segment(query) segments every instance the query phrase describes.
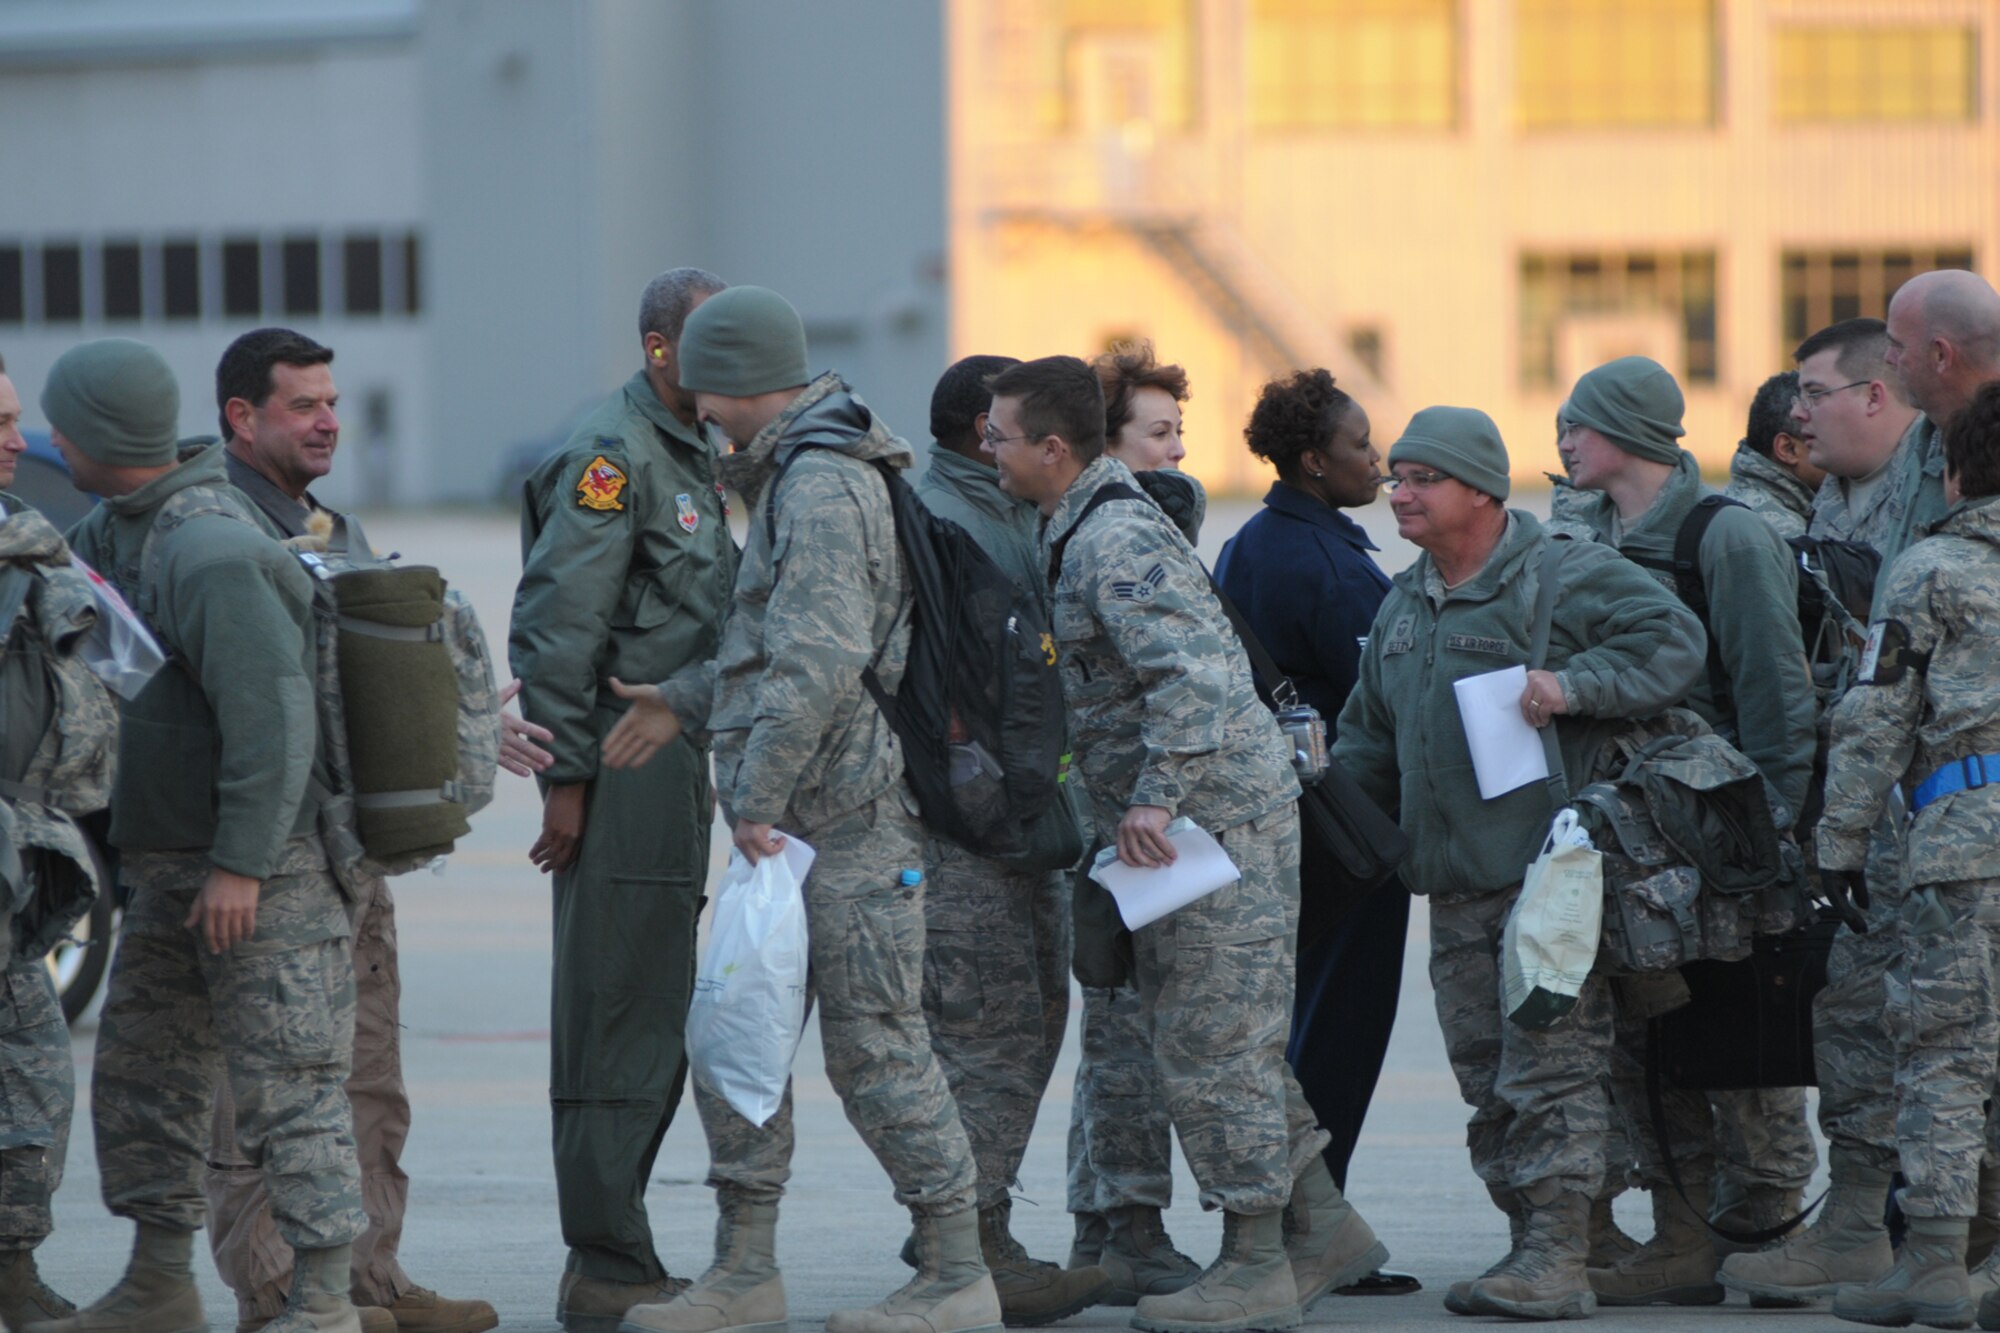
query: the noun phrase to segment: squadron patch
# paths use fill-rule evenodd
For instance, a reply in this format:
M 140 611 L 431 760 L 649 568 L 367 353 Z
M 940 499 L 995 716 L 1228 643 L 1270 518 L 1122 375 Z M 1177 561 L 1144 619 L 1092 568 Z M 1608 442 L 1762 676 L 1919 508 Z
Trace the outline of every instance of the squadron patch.
M 1920 672 L 1927 670 L 1931 653 L 1913 651 L 1910 633 L 1907 626 L 1901 621 L 1891 618 L 1875 623 L 1872 627 L 1856 676 L 1857 683 L 1875 685 L 1891 685 L 1899 683 L 1912 666 Z
M 1157 562 L 1141 579 L 1132 581 L 1114 581 L 1111 586 L 1113 599 L 1141 603 L 1150 602 L 1167 575 L 1163 565 Z
M 1414 639 L 1413 635 L 1415 619 L 1414 615 L 1403 615 L 1396 620 L 1382 646 L 1382 651 L 1385 655 L 1409 652 L 1414 646 Z
M 1509 655 L 1511 650 L 1508 641 L 1502 638 L 1486 637 L 1460 633 L 1447 635 L 1447 647 L 1453 650 L 1504 656 Z
M 579 506 L 601 511 L 617 511 L 625 509 L 620 498 L 628 482 L 626 473 L 599 453 L 586 468 L 576 486 Z
M 678 521 L 682 529 L 689 534 L 695 533 L 700 524 L 700 515 L 690 494 L 682 493 L 675 496 Z

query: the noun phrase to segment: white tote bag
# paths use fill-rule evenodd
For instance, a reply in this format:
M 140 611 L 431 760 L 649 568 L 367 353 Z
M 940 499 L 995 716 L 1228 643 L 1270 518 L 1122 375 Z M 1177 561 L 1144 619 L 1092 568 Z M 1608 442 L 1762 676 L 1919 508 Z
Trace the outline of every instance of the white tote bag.
M 1523 886 L 1506 923 L 1502 942 L 1503 998 L 1508 1018 L 1525 1028 L 1542 1029 L 1552 1026 L 1574 1007 L 1595 960 L 1601 936 L 1603 902 L 1601 855 L 1591 845 L 1572 808 L 1566 807 L 1557 814 L 1539 857 L 1528 868 Z
M 701 1086 L 722 1097 L 752 1124 L 765 1125 L 781 1104 L 804 1025 L 809 954 L 802 884 L 812 853 L 795 838 L 788 838 L 783 854 L 763 856 L 754 866 L 734 850 L 716 897 L 707 946 L 696 977 L 686 1025 L 686 1045 L 691 1071 Z

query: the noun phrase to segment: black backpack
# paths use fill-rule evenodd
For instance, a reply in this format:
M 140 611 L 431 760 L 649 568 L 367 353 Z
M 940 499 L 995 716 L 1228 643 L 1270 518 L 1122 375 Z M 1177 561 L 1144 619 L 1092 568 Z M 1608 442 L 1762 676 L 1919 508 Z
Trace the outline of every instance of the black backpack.
M 1068 768 L 1063 692 L 1047 617 L 1038 599 L 1023 593 L 964 528 L 929 511 L 895 466 L 876 460 L 891 501 L 897 537 L 911 591 L 911 642 L 904 676 L 895 695 L 884 690 L 872 665 L 863 672 L 863 682 L 902 743 L 906 776 L 927 830 L 973 853 L 1027 872 L 1067 869 L 1083 855 L 1082 833 L 1066 792 Z M 766 538 L 775 539 L 775 496 L 785 471 L 805 448 L 832 448 L 802 442 L 780 466 L 765 491 Z

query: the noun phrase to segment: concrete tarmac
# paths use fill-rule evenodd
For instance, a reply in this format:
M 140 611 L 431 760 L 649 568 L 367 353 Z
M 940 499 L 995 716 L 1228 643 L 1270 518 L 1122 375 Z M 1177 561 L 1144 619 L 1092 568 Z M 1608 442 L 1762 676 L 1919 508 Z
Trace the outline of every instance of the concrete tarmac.
M 557 1227 L 547 1105 L 550 904 L 546 881 L 525 859 L 540 822 L 534 784 L 502 775 L 501 793 L 439 876 L 423 872 L 395 880 L 401 951 L 404 1064 L 414 1107 L 414 1128 L 403 1161 L 412 1185 L 401 1259 L 414 1280 L 448 1295 L 492 1300 L 506 1329 L 550 1330 L 564 1254 Z M 1506 1224 L 1470 1171 L 1464 1147 L 1465 1110 L 1443 1054 L 1426 971 L 1427 914 L 1420 898 L 1412 915 L 1401 1011 L 1387 1066 L 1351 1170 L 1350 1196 L 1392 1251 L 1391 1267 L 1419 1275 L 1426 1290 L 1403 1298 L 1325 1298 L 1308 1313 L 1308 1324 L 1386 1327 L 1493 1322 L 1453 1320 L 1438 1303 L 1450 1282 L 1476 1275 L 1506 1249 Z M 884 1174 L 847 1123 L 825 1078 L 815 1024 L 810 1026 L 794 1067 L 798 1147 L 778 1241 L 795 1328 L 818 1328 L 831 1310 L 873 1302 L 908 1278 L 896 1254 L 908 1227 Z M 81 1303 L 95 1298 L 123 1272 L 132 1229 L 103 1211 L 89 1125 L 88 1088 L 96 1023 L 93 1011 L 74 1029 L 80 1103 L 54 1235 L 39 1253 L 44 1275 L 60 1291 Z M 475 599 L 503 669 L 508 606 L 520 562 L 511 516 L 396 513 L 368 519 L 370 537 L 415 563 L 436 563 Z M 667 1134 L 647 1197 L 659 1249 L 673 1273 L 697 1275 L 711 1257 L 714 1212 L 700 1127 L 690 1100 Z M 1072 1223 L 1064 1210 L 1065 1144 L 1077 1040 L 1074 1026 L 1024 1164 L 1013 1227 L 1032 1254 L 1060 1261 L 1068 1251 Z M 1598 1319 L 1662 1330 L 1758 1325 L 1842 1327 L 1821 1304 L 1801 1311 L 1751 1311 L 1738 1297 L 1719 1307 L 1601 1312 Z M 1220 1216 L 1198 1211 L 1195 1184 L 1176 1154 L 1176 1202 L 1167 1224 L 1180 1248 L 1205 1263 L 1218 1247 Z M 196 1263 L 211 1324 L 230 1328 L 235 1305 L 205 1258 Z M 1384 546 L 1383 564 L 1393 572 L 1408 562 L 1384 503 L 1361 515 Z M 1209 558 L 1254 506 L 1221 501 L 1212 511 L 1203 551 Z M 1640 1238 L 1649 1232 L 1643 1195 L 1619 1200 L 1620 1220 Z M 1130 1311 L 1089 1310 L 1067 1326 L 1124 1327 Z M 719 871 L 726 842 L 717 834 L 713 866 Z

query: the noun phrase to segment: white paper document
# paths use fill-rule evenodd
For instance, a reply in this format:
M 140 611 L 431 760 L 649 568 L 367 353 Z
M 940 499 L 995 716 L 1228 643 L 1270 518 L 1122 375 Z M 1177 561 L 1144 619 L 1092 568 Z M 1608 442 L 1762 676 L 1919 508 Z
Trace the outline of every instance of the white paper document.
M 1519 701 L 1526 689 L 1526 667 L 1518 666 L 1460 679 L 1453 684 L 1482 800 L 1489 800 L 1549 776 L 1544 748 L 1538 732 L 1523 717 Z
M 1239 879 L 1240 872 L 1214 837 L 1185 817 L 1171 822 L 1164 832 L 1178 854 L 1170 866 L 1150 869 L 1130 866 L 1117 859 L 1116 848 L 1105 848 L 1099 855 L 1090 873 L 1092 878 L 1111 893 L 1127 928 L 1135 931 Z

